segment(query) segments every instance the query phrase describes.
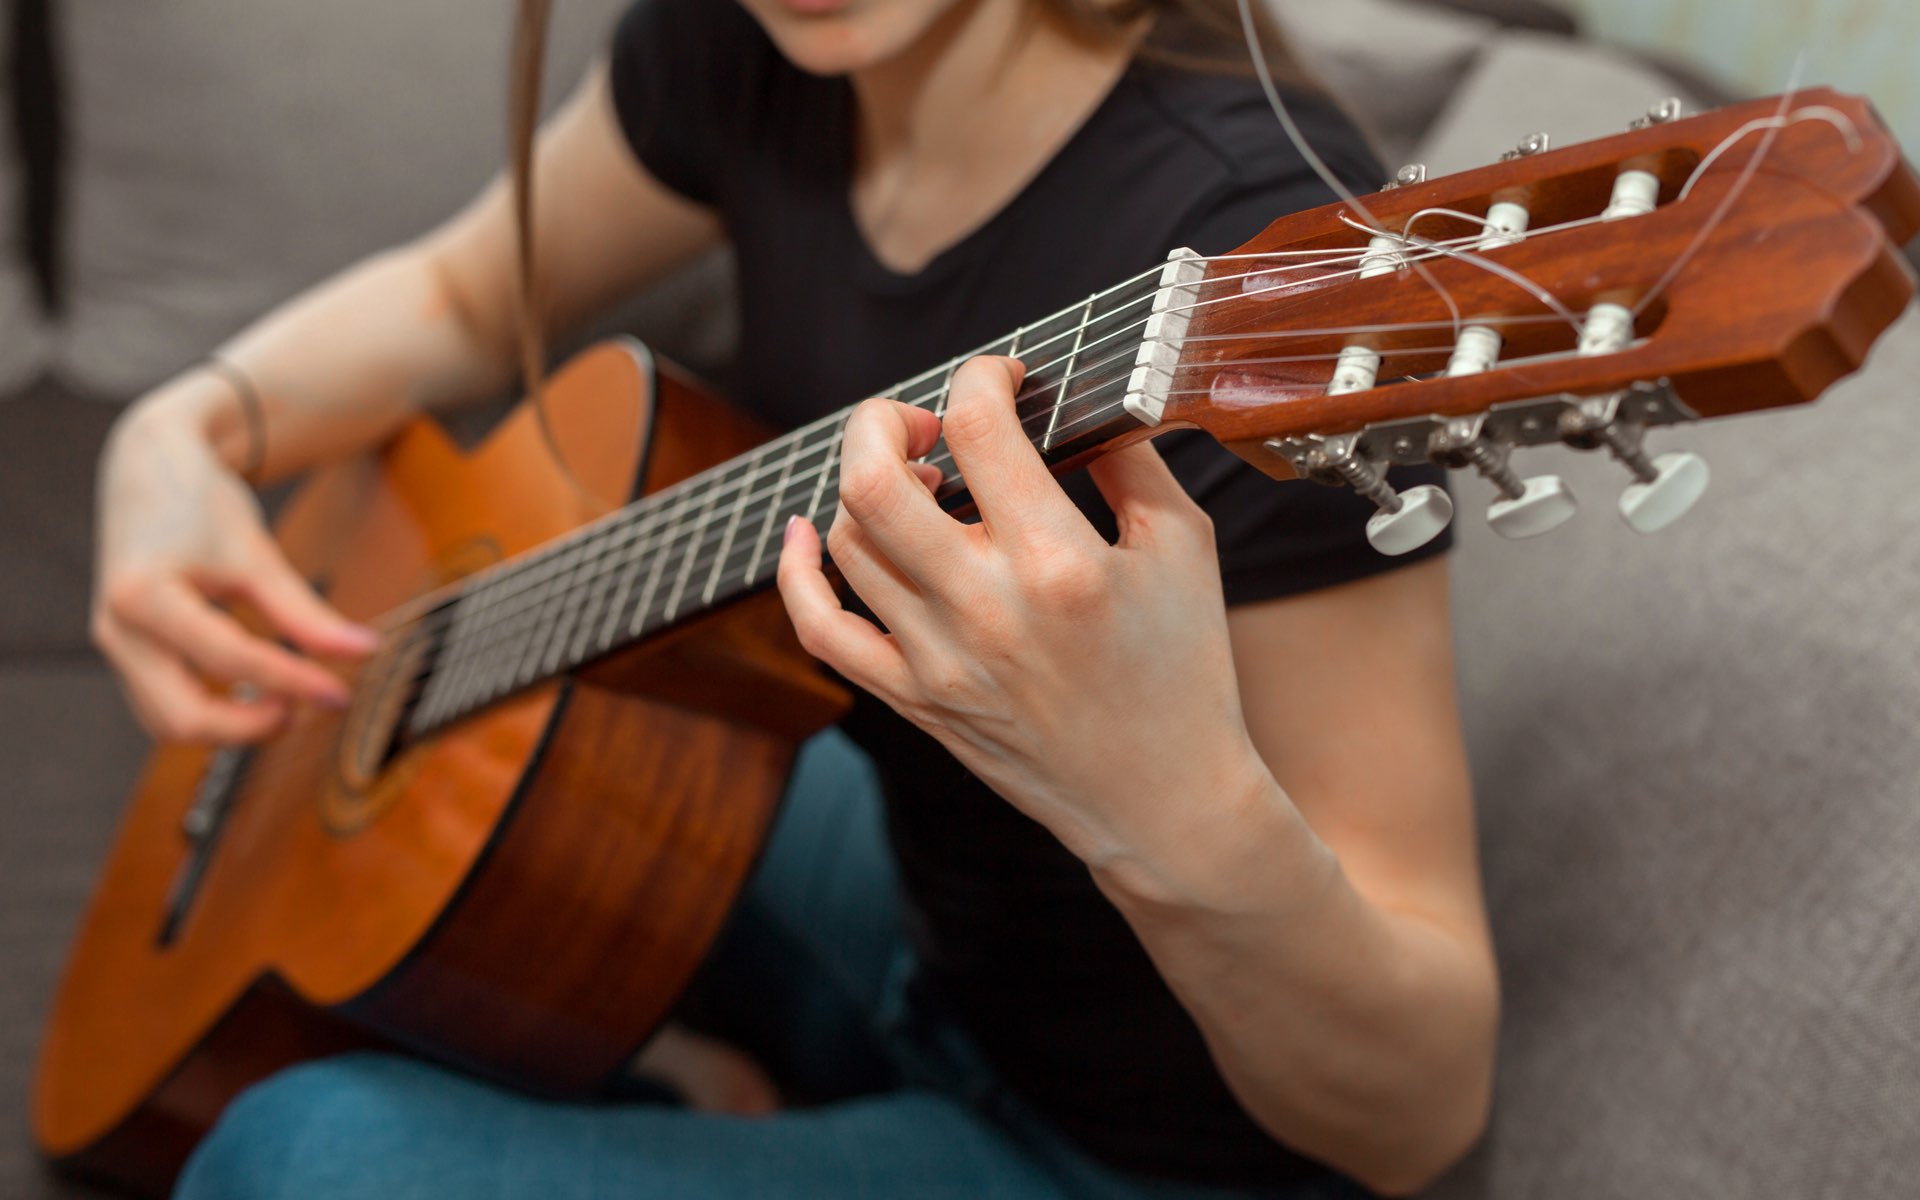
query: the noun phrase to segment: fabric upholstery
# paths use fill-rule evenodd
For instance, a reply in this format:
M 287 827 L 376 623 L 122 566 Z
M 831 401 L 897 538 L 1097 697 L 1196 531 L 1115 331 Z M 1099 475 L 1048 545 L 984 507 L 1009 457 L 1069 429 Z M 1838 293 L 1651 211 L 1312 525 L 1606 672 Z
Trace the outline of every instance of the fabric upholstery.
M 1680 95 L 1689 112 L 1700 111 L 1696 98 L 1667 76 L 1622 53 L 1565 38 L 1513 30 L 1490 37 L 1475 64 L 1438 111 L 1439 115 L 1422 139 L 1417 155 L 1435 176 L 1471 169 L 1491 162 L 1532 132 L 1547 131 L 1556 147 L 1618 134 L 1652 105 L 1667 96 Z
M 1504 543 L 1480 521 L 1490 489 L 1462 479 L 1454 572 L 1462 690 L 1482 815 L 1484 869 L 1504 973 L 1505 1014 L 1493 1136 L 1436 1194 L 1444 1200 L 1783 1196 L 1908 1197 L 1920 1168 L 1920 962 L 1914 924 L 1920 901 L 1920 619 L 1920 512 L 1911 501 L 1909 450 L 1919 436 L 1920 312 L 1910 313 L 1869 367 L 1812 407 L 1649 435 L 1654 448 L 1692 447 L 1710 460 L 1714 484 L 1695 511 L 1655 538 L 1632 533 L 1611 510 L 1626 473 L 1605 458 L 1559 454 L 1534 468 L 1562 472 L 1585 505 L 1571 525 L 1530 543 Z
M 23 160 L 16 133 L 18 126 L 7 103 L 12 93 L 13 37 L 17 23 L 16 15 L 11 9 L 0 14 L 0 402 L 44 370 L 52 344 L 44 317 L 39 309 L 26 252 L 26 237 L 23 214 L 26 182 Z
M 1497 31 L 1492 19 L 1406 0 L 1268 0 L 1301 63 L 1355 116 L 1390 165 L 1397 165 L 1426 130 L 1448 96 L 1472 66 L 1481 45 Z
M 66 382 L 84 393 L 126 400 L 195 359 L 271 305 L 350 261 L 421 233 L 469 198 L 504 162 L 508 10 L 459 0 L 338 0 L 321 5 L 298 0 L 172 0 L 165 4 L 70 4 L 64 10 L 71 126 L 67 266 L 71 311 L 60 338 L 57 366 Z M 625 0 L 575 0 L 556 6 L 548 69 L 550 102 L 572 90 Z M 705 367 L 725 340 L 711 300 L 680 292 L 653 302 L 649 332 L 673 354 Z

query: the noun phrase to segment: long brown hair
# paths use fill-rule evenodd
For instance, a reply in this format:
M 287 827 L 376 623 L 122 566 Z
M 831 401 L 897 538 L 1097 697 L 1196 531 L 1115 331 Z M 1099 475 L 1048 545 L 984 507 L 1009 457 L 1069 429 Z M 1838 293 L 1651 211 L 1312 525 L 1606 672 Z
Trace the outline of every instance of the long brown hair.
M 1145 16 L 1154 22 L 1139 51 L 1143 58 L 1210 73 L 1245 74 L 1254 70 L 1238 0 L 1040 0 L 1040 6 L 1056 19 L 1091 38 L 1103 40 L 1116 36 Z M 1269 14 L 1266 0 L 1251 0 L 1250 9 L 1259 45 L 1277 82 L 1313 88 L 1311 75 L 1291 52 L 1284 34 Z

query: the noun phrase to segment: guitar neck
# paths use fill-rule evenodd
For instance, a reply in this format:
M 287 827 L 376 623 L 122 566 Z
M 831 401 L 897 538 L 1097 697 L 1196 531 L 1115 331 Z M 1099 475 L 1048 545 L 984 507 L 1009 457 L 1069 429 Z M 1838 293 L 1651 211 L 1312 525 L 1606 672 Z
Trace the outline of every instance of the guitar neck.
M 824 532 L 837 508 L 841 443 L 848 407 L 608 515 L 575 533 L 470 579 L 419 626 L 434 643 L 420 648 L 424 683 L 407 724 L 408 737 L 425 736 L 522 689 L 571 671 L 771 584 L 787 520 L 805 519 Z M 1148 425 L 1166 399 L 1183 316 L 1171 276 L 1197 273 L 1199 260 L 1187 257 L 1142 274 L 902 382 L 881 394 L 944 415 L 957 366 L 977 354 L 1020 358 L 1028 369 L 1015 408 L 1036 451 L 1055 473 L 1070 471 L 1103 447 Z M 971 500 L 942 440 L 923 458 L 946 474 L 935 495 L 948 511 L 965 511 Z

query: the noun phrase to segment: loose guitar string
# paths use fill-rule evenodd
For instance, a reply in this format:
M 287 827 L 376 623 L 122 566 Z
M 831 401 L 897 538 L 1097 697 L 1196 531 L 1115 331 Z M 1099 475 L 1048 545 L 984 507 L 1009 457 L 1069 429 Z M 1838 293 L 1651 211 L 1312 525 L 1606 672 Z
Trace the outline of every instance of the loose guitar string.
M 492 614 L 487 625 L 470 630 L 463 640 L 463 650 L 490 655 L 497 644 L 496 630 L 491 628 L 522 614 L 529 608 L 544 608 L 563 621 L 573 621 L 581 604 L 579 593 L 585 592 L 586 619 L 576 633 L 569 625 L 566 632 L 573 635 L 570 646 L 565 635 L 548 645 L 536 640 L 526 662 L 538 673 L 544 663 L 548 670 L 566 659 L 569 653 L 576 657 L 589 645 L 594 622 L 601 617 L 595 601 L 599 599 L 598 586 L 610 571 L 624 569 L 622 560 L 609 561 L 610 554 L 623 551 L 637 538 L 640 544 L 631 549 L 636 554 L 691 538 L 700 539 L 681 554 L 684 563 L 662 619 L 670 619 L 677 614 L 678 602 L 687 585 L 696 575 L 708 581 L 702 589 L 703 603 L 710 598 L 717 583 L 731 574 L 732 552 L 725 552 L 719 556 L 707 554 L 708 543 L 718 535 L 724 546 L 738 529 L 740 509 L 759 499 L 761 494 L 746 492 L 762 473 L 765 451 L 747 457 L 748 467 L 738 480 L 729 484 L 723 481 L 724 471 L 705 483 L 715 493 L 707 498 L 710 509 L 719 507 L 718 502 L 729 486 L 739 493 L 728 502 L 733 511 L 725 533 L 716 534 L 709 519 L 690 527 L 683 527 L 681 521 L 692 501 L 691 488 L 686 502 L 659 513 L 660 517 L 674 517 L 665 542 L 651 535 L 650 526 L 658 522 L 638 521 L 625 543 L 617 539 L 611 544 L 593 547 L 585 565 L 568 562 L 562 567 L 559 559 L 545 572 L 534 573 L 522 586 L 531 589 L 557 571 L 567 572 L 569 576 L 566 586 L 558 592 L 551 589 L 536 592 L 521 603 Z M 1751 122 L 1726 139 L 1697 166 L 1680 194 L 1683 198 L 1722 154 L 1741 139 L 1762 128 L 1767 128 L 1770 134 L 1785 125 L 1808 119 L 1825 119 L 1848 137 L 1850 149 L 1858 150 L 1858 135 L 1845 116 L 1833 110 L 1816 106 L 1789 114 L 1782 113 L 1769 121 Z M 1667 278 L 1677 275 L 1694 249 L 1703 244 L 1718 220 L 1737 198 L 1742 186 L 1765 158 L 1771 145 L 1763 145 L 1762 150 L 1749 160 L 1739 182 L 1729 192 L 1715 218 L 1706 223 L 1687 254 L 1670 267 L 1667 277 L 1641 301 L 1639 312 L 1650 304 Z M 1084 402 L 1108 386 L 1110 381 L 1101 381 L 1072 394 L 1071 376 L 1056 383 L 1049 381 L 1038 391 L 1060 387 L 1059 397 L 1053 406 L 1029 419 L 1023 425 L 1057 417 L 1058 409 L 1070 402 Z M 1411 244 L 1438 251 L 1442 245 L 1413 237 L 1412 230 L 1422 218 L 1444 216 L 1484 225 L 1490 224 L 1485 219 L 1455 210 L 1435 208 L 1414 213 L 1407 221 L 1398 235 L 1403 245 Z M 1552 294 L 1518 273 L 1491 262 L 1485 265 L 1558 312 L 1578 329 L 1577 318 Z M 831 445 L 807 450 L 802 439 L 793 446 L 783 473 L 784 483 L 776 486 L 783 493 L 795 483 L 830 468 L 825 464 L 794 477 L 790 469 L 803 452 L 809 456 L 821 449 L 832 450 Z M 742 585 L 750 586 L 758 572 L 758 560 L 764 552 L 763 539 L 756 539 L 748 550 L 755 558 L 743 566 Z M 1320 280 L 1281 282 L 1267 288 L 1244 289 L 1249 294 L 1311 286 Z M 1273 278 L 1282 276 L 1286 267 L 1205 281 L 1214 284 L 1236 278 Z M 614 629 L 622 596 L 609 605 L 608 620 L 600 641 L 604 647 Z M 652 605 L 645 605 L 636 615 L 635 623 L 643 628 L 652 622 Z M 1350 252 L 1342 255 L 1324 254 L 1306 266 L 1318 266 L 1342 257 L 1349 258 L 1356 256 Z M 423 672 L 423 676 L 443 667 L 451 668 L 457 665 L 458 655 L 451 661 L 437 660 Z M 1093 413 L 1069 426 L 1100 418 L 1105 410 L 1096 408 Z M 1035 366 L 1030 374 L 1036 377 L 1058 359 Z M 1403 355 L 1438 352 L 1434 349 L 1398 351 Z M 588 548 L 583 544 L 573 547 L 572 556 L 578 558 Z M 1351 226 L 1365 229 L 1341 213 L 1340 219 Z M 1590 223 L 1600 218 L 1587 218 L 1561 227 Z M 930 378 L 942 369 L 936 368 L 914 379 Z M 1271 260 L 1276 254 L 1241 256 Z M 1121 309 L 1141 301 L 1143 297 L 1122 303 Z M 1098 340 L 1109 340 L 1124 331 L 1115 331 Z M 1310 360 L 1316 356 L 1289 356 L 1295 360 Z M 1049 437 L 1058 437 L 1064 431 L 1055 427 Z M 1044 319 L 1035 323 L 1043 326 L 1058 317 Z M 516 677 L 525 672 L 517 667 L 509 677 Z M 1063 338 L 1070 330 L 1054 336 L 1053 341 Z M 1079 327 L 1081 333 L 1091 321 L 1083 321 Z M 1123 283 L 1107 293 L 1125 288 Z M 583 575 L 581 565 L 591 566 Z M 933 455 L 925 461 L 937 463 Z M 834 413 L 820 423 L 838 416 Z M 1791 100 L 1783 97 L 1783 106 Z
M 1684 259 L 1691 256 L 1691 251 L 1703 244 L 1712 231 L 1711 227 L 1731 206 L 1745 182 L 1764 160 L 1770 147 L 1771 135 L 1785 125 L 1808 119 L 1820 119 L 1832 124 L 1849 138 L 1850 149 L 1857 150 L 1859 144 L 1857 132 L 1846 118 L 1833 110 L 1816 106 L 1789 114 L 1783 113 L 1770 120 L 1751 122 L 1722 142 L 1696 169 L 1681 194 L 1685 195 L 1692 190 L 1694 184 L 1723 153 L 1739 140 L 1762 128 L 1767 128 L 1770 135 L 1769 144 L 1764 144 L 1761 150 L 1749 160 L 1738 184 L 1730 190 L 1715 218 L 1705 225 L 1686 255 L 1669 269 L 1669 276 L 1676 276 L 1685 264 Z M 684 557 L 689 558 L 690 562 L 683 564 L 679 586 L 683 588 L 695 576 L 700 575 L 708 578 L 710 584 L 702 592 L 709 592 L 717 578 L 725 578 L 730 572 L 717 569 L 729 565 L 732 560 L 731 554 L 718 560 L 704 553 L 706 541 L 711 540 L 711 522 L 703 522 L 690 528 L 675 528 L 667 546 L 693 536 L 702 538 Z M 1410 218 L 1399 235 L 1403 245 L 1413 245 L 1434 252 L 1424 257 L 1430 257 L 1445 253 L 1448 249 L 1445 244 L 1412 237 L 1410 232 L 1419 219 L 1430 216 L 1446 216 L 1486 225 L 1485 219 L 1453 210 L 1431 209 L 1421 211 Z M 1498 264 L 1484 261 L 1478 264 L 1493 270 L 1497 274 L 1524 289 L 1546 304 L 1557 309 L 1565 319 L 1577 322 L 1569 310 L 1548 292 L 1516 272 L 1510 272 Z M 1076 395 L 1069 394 L 1071 378 L 1058 383 L 1050 382 L 1035 391 L 1050 390 L 1057 386 L 1061 389 L 1060 398 L 1052 408 L 1029 419 L 1029 424 L 1050 417 L 1061 406 L 1071 401 L 1083 401 L 1110 385 L 1111 381 L 1103 381 L 1093 384 Z M 710 506 L 718 507 L 716 502 L 728 485 L 738 490 L 751 485 L 761 472 L 757 466 L 744 472 L 740 480 L 729 485 L 721 483 L 720 477 L 733 464 L 723 464 L 722 469 L 706 482 L 707 486 L 716 488 L 716 494 L 708 498 Z M 573 577 L 568 582 L 568 589 L 584 588 L 590 591 L 605 574 L 605 570 L 595 570 L 582 577 L 575 564 L 571 568 Z M 542 597 L 549 606 L 565 604 L 558 614 L 563 619 L 570 619 L 574 616 L 572 599 L 546 592 Z M 1314 262 L 1300 265 L 1308 267 L 1321 265 L 1344 258 L 1365 257 L 1370 251 L 1358 251 L 1335 254 L 1322 253 Z M 1236 278 L 1261 277 L 1273 277 L 1288 268 L 1281 267 L 1277 270 L 1253 271 L 1236 276 L 1228 276 L 1205 280 L 1209 284 L 1229 281 Z M 1265 291 L 1287 290 L 1310 286 L 1320 280 L 1276 284 L 1269 288 L 1247 289 L 1245 294 L 1256 295 Z M 1211 262 L 1231 258 L 1270 260 L 1280 257 L 1284 254 L 1301 252 L 1273 252 L 1273 253 L 1230 256 L 1218 256 L 1203 261 Z M 564 638 L 547 649 L 546 660 L 550 662 L 559 662 L 560 653 L 568 647 Z M 607 546 L 597 547 L 597 552 L 590 561 L 603 566 L 606 553 L 620 548 L 619 543 Z M 1536 236 L 1556 229 L 1591 223 L 1600 218 L 1584 218 L 1561 226 L 1549 227 L 1534 231 Z M 1080 424 L 1088 420 L 1099 419 L 1116 406 L 1108 406 L 1104 409 L 1098 409 L 1074 424 Z M 469 638 L 469 644 L 476 649 L 492 649 L 494 639 L 488 638 L 483 641 Z M 1151 275 L 1154 271 L 1148 271 L 1108 290 L 1107 294 L 1123 289 L 1129 284 Z M 736 506 L 745 504 L 760 497 L 756 494 L 736 496 L 730 503 Z M 907 384 L 928 378 L 950 368 L 936 368 L 910 379 Z M 689 505 L 684 502 L 671 512 L 678 524 L 679 518 L 686 516 L 685 510 Z M 790 460 L 802 456 L 803 445 L 797 442 L 788 456 Z M 1037 366 L 1029 372 L 1030 377 L 1039 374 L 1059 358 Z M 812 424 L 822 425 L 842 417 L 843 413 L 834 413 Z M 537 668 L 542 656 L 537 646 L 530 662 Z M 821 449 L 832 450 L 831 444 L 804 450 L 804 454 L 811 455 Z M 1195 303 L 1192 307 L 1197 307 L 1235 297 L 1217 297 L 1213 300 Z M 1403 350 L 1395 353 L 1406 355 L 1418 353 L 1433 353 L 1435 350 Z M 828 468 L 823 465 L 797 477 L 803 479 Z M 451 661 L 444 664 L 437 662 L 422 674 L 430 674 L 435 669 L 443 666 L 452 667 Z M 1055 335 L 1047 341 L 1056 341 L 1076 331 L 1071 329 Z M 1084 332 L 1084 327 L 1111 316 L 1104 313 L 1102 318 L 1081 323 L 1080 331 Z M 1128 330 L 1116 330 L 1099 340 L 1110 340 Z M 1119 307 L 1124 308 L 1132 304 L 1139 303 L 1148 298 L 1145 296 L 1126 302 Z M 1653 291 L 1642 301 L 1641 310 L 1656 297 Z M 583 645 L 580 634 L 575 634 L 573 644 L 576 650 Z M 1059 317 L 1044 318 L 1034 324 L 1044 326 Z M 636 530 L 643 530 L 655 522 L 637 522 Z M 701 476 L 682 482 L 698 486 L 702 481 Z M 1357 228 L 1362 228 L 1342 213 L 1341 220 Z M 939 400 L 938 396 L 921 397 L 917 403 L 923 404 L 928 400 Z M 651 615 L 650 610 L 638 614 L 644 623 Z M 749 563 L 746 568 L 749 574 L 754 573 L 757 563 Z M 803 436 L 805 431 L 814 427 L 809 426 L 791 436 Z M 782 491 L 794 484 L 794 478 L 789 478 Z M 1299 360 L 1311 359 L 1317 356 L 1291 356 Z M 514 613 L 501 613 L 502 618 L 510 618 Z M 1790 96 L 1783 99 L 1783 108 L 1790 100 Z M 590 623 L 580 633 L 588 632 L 591 627 Z M 1479 256 L 1453 255 L 1459 257 L 1479 258 Z M 576 557 L 580 552 L 581 547 L 574 547 Z M 670 514 L 664 510 L 658 514 L 662 517 Z M 1261 336 L 1255 334 L 1225 336 Z M 1462 238 L 1454 241 L 1474 240 L 1471 238 Z M 615 563 L 612 569 L 618 569 L 619 564 Z M 746 459 L 751 460 L 756 456 L 750 455 Z M 906 390 L 907 385 L 902 385 L 902 391 Z M 475 630 L 476 634 L 486 630 Z M 1040 346 L 1048 344 L 1044 340 Z M 445 610 L 432 610 L 437 613 Z

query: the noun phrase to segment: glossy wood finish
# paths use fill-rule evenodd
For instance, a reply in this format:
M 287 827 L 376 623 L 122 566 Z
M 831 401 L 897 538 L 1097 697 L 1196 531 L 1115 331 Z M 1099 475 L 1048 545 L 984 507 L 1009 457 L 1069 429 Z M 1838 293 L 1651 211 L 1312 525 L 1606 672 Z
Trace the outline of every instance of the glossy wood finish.
M 172 946 L 156 943 L 163 899 L 187 848 L 179 828 L 206 756 L 192 747 L 161 747 L 133 800 L 80 933 L 45 1036 L 33 1104 L 34 1135 L 50 1157 L 152 1194 L 163 1191 L 193 1141 L 236 1090 L 283 1063 L 359 1044 L 397 1044 L 536 1091 L 588 1095 L 620 1068 L 666 1011 L 716 931 L 764 837 L 798 738 L 838 714 L 845 697 L 824 682 L 761 598 L 707 616 L 580 677 L 537 687 L 408 751 L 390 773 L 406 786 L 348 835 L 331 830 L 322 814 L 341 718 L 308 709 L 258 755 L 192 913 Z M 414 425 L 377 460 L 332 469 L 302 491 L 279 531 L 291 554 L 349 614 L 371 618 L 456 575 L 552 538 L 626 499 L 643 470 L 649 491 L 750 447 L 759 431 L 671 376 L 650 389 L 651 363 L 639 347 L 609 346 L 582 356 L 549 386 L 550 440 L 525 408 L 468 458 L 428 422 Z M 663 696 L 652 654 L 686 659 L 695 642 L 717 671 L 764 682 L 765 696 L 805 701 L 777 721 L 738 701 L 703 705 L 699 689 Z
M 1241 274 L 1261 268 L 1257 260 L 1229 259 L 1210 265 L 1166 417 L 1168 426 L 1197 425 L 1283 478 L 1291 472 L 1257 447 L 1264 438 L 1351 432 L 1370 423 L 1428 414 L 1467 415 L 1503 402 L 1567 393 L 1599 394 L 1662 378 L 1702 417 L 1808 401 L 1860 364 L 1872 341 L 1898 316 L 1913 293 L 1913 279 L 1897 250 L 1920 229 L 1920 182 L 1867 102 L 1818 88 L 1796 95 L 1793 105 L 1833 107 L 1852 121 L 1861 139 L 1857 152 L 1832 125 L 1812 119 L 1781 131 L 1725 216 L 1640 320 L 1641 343 L 1615 355 L 1536 362 L 1474 376 L 1384 383 L 1445 368 L 1454 318 L 1445 300 L 1418 272 L 1404 270 L 1369 279 L 1342 279 L 1251 294 Z M 1398 230 L 1417 212 L 1442 206 L 1478 215 L 1499 199 L 1528 206 L 1535 228 L 1599 215 L 1620 169 L 1648 169 L 1663 181 L 1662 205 L 1651 215 L 1535 235 L 1485 256 L 1545 289 L 1578 314 L 1599 301 L 1637 305 L 1707 226 L 1764 138 L 1752 135 L 1723 155 L 1682 203 L 1671 203 L 1696 165 L 1740 125 L 1780 112 L 1778 100 L 1765 100 L 1376 195 L 1366 203 L 1386 227 Z M 1426 264 L 1466 318 L 1549 318 L 1506 328 L 1505 359 L 1572 350 L 1575 331 L 1530 292 L 1469 262 L 1445 258 Z M 1368 235 L 1342 222 L 1338 205 L 1281 219 L 1235 253 L 1256 254 L 1293 249 L 1355 250 Z M 1381 387 L 1337 397 L 1326 395 L 1334 355 L 1351 342 L 1389 354 Z M 1446 239 L 1474 231 L 1465 220 L 1429 216 L 1414 229 L 1423 238 Z M 1323 358 L 1288 365 L 1258 362 L 1280 356 Z

